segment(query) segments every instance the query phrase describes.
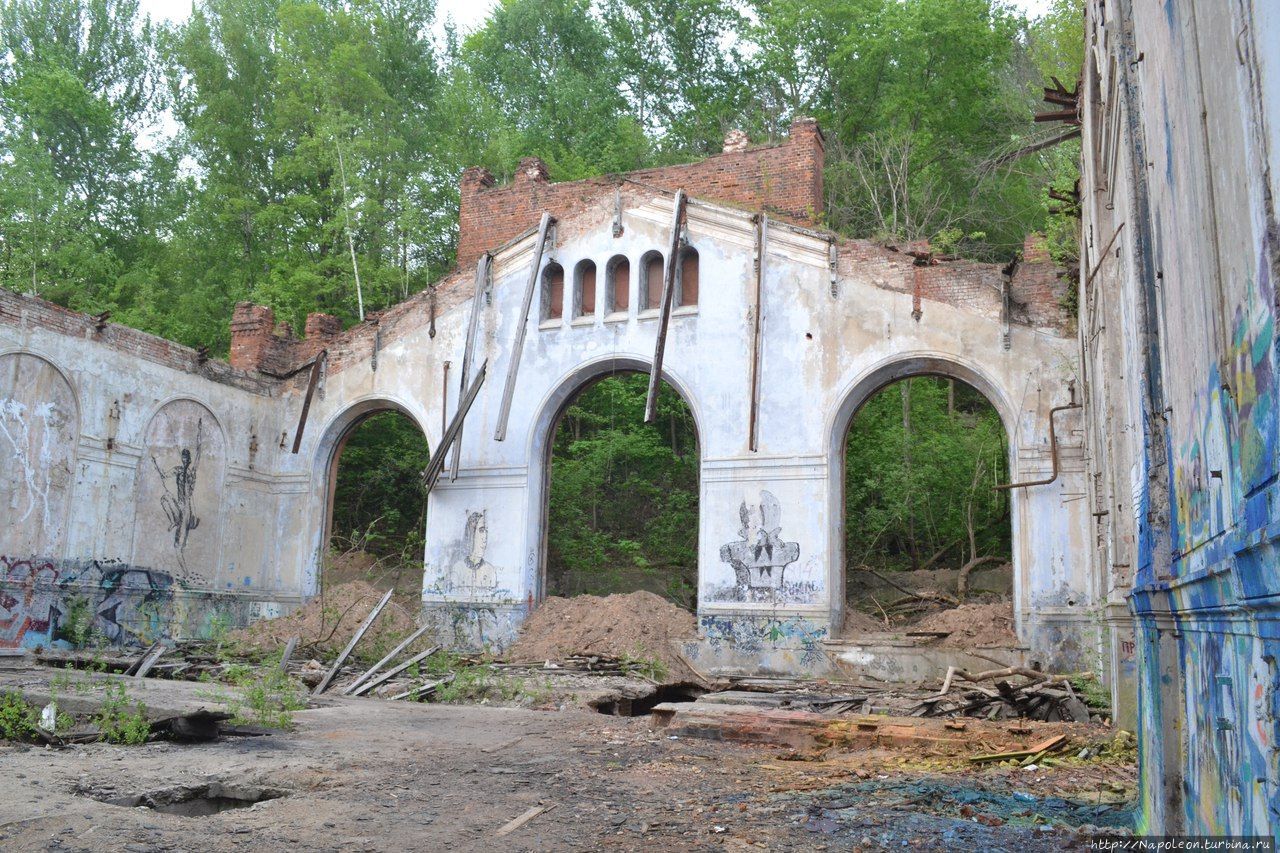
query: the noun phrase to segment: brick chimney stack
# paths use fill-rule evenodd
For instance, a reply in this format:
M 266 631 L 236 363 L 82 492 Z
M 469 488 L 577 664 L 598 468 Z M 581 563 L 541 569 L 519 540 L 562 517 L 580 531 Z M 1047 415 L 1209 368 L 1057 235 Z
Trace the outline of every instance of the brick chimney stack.
M 271 347 L 275 324 L 274 313 L 270 307 L 257 305 L 249 302 L 238 302 L 235 307 L 230 327 L 231 334 L 230 363 L 234 368 L 246 371 L 256 371 Z

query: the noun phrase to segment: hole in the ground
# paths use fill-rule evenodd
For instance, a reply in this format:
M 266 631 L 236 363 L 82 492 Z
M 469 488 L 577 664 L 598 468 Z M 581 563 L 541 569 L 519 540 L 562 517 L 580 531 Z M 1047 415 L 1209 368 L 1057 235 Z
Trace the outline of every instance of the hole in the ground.
M 192 817 L 203 817 L 234 809 L 249 807 L 257 803 L 279 798 L 289 794 L 286 790 L 251 786 L 231 785 L 215 782 L 207 784 L 188 786 L 181 786 L 135 795 L 95 797 L 109 804 L 127 807 L 145 807 L 164 813 Z
M 704 688 L 690 683 L 657 686 L 651 694 L 637 697 L 614 697 L 595 701 L 590 704 L 599 713 L 612 716 L 624 716 L 635 717 L 648 715 L 657 705 L 666 702 L 681 702 L 694 701 L 707 692 Z

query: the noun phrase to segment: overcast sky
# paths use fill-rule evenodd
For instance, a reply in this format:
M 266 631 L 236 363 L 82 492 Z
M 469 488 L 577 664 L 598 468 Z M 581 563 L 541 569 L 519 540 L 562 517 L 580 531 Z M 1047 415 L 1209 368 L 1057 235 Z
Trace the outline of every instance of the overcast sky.
M 496 0 L 437 0 L 437 17 L 442 21 L 450 15 L 461 30 L 469 30 L 479 24 L 496 4 Z M 141 0 L 141 7 L 155 18 L 174 20 L 184 20 L 190 13 L 192 4 L 190 0 Z M 1034 18 L 1047 10 L 1050 0 L 1011 0 L 1012 4 Z

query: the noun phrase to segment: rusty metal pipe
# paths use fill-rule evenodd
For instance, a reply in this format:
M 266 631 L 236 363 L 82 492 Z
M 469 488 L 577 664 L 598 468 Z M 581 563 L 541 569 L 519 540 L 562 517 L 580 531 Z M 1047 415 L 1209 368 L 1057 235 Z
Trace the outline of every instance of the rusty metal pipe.
M 992 490 L 1009 490 L 1034 486 L 1052 484 L 1059 475 L 1059 465 L 1058 446 L 1054 422 L 1054 417 L 1058 412 L 1075 409 L 1079 409 L 1083 407 L 1081 403 L 1073 403 L 1052 408 L 1049 414 L 1049 428 L 1052 466 L 1052 474 L 1047 478 L 1038 480 L 996 485 Z

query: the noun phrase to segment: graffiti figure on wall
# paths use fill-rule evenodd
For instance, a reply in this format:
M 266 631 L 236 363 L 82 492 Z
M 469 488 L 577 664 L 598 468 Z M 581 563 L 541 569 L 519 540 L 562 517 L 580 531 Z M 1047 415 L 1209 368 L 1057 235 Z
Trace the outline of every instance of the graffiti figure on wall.
M 781 537 L 781 506 L 775 495 L 766 490 L 760 492 L 760 504 L 750 505 L 745 500 L 740 504 L 739 515 L 742 527 L 737 531 L 741 539 L 721 546 L 720 559 L 733 567 L 738 587 L 756 590 L 777 590 L 782 588 L 785 568 L 799 559 L 799 542 L 784 542 Z
M 464 553 L 461 560 L 452 570 L 453 592 L 468 593 L 489 596 L 497 591 L 498 583 L 498 569 L 484 558 L 488 542 L 488 531 L 485 512 L 469 512 L 463 538 Z
M 161 498 L 161 505 L 169 521 L 169 528 L 174 534 L 174 546 L 179 552 L 179 562 L 185 567 L 183 556 L 190 532 L 199 526 L 201 520 L 194 514 L 194 496 L 198 468 L 203 446 L 203 419 L 197 422 L 197 430 L 194 455 L 186 446 L 180 450 L 180 461 L 166 474 L 153 454 L 152 459 L 153 465 L 160 477 L 165 493 Z

